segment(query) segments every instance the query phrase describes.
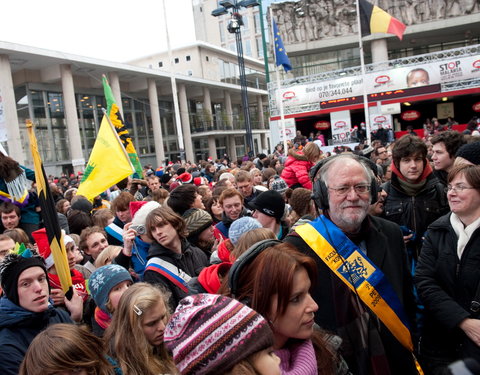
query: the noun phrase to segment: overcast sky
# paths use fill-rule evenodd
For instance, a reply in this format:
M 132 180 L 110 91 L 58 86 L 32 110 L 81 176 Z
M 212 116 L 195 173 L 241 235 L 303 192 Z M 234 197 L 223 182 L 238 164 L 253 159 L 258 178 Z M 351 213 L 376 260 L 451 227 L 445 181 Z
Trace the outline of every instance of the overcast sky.
M 54 0 L 7 0 L 1 2 L 0 41 L 16 43 L 118 62 L 123 62 L 167 49 L 162 0 L 86 0 L 76 1 Z M 165 0 L 171 47 L 187 44 L 195 41 L 191 0 Z

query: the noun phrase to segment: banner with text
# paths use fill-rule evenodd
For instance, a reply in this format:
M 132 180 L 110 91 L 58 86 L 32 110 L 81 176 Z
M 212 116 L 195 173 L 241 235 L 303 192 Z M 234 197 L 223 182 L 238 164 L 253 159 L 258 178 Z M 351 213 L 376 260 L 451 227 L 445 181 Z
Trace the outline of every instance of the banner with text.
M 475 78 L 480 78 L 480 56 L 467 56 L 432 62 L 421 63 L 407 67 L 393 68 L 366 74 L 364 83 L 362 77 L 356 76 L 326 80 L 309 84 L 300 84 L 280 89 L 280 95 L 286 109 L 304 106 L 308 109 L 308 105 L 325 101 L 359 96 L 363 96 L 363 84 L 366 84 L 367 94 L 372 94 L 423 86 L 436 85 L 453 81 L 458 81 Z M 273 99 L 274 113 L 278 106 L 275 90 L 271 90 L 270 94 Z M 298 114 L 304 111 L 299 107 Z
M 350 111 L 346 110 L 347 111 L 342 111 L 334 112 L 330 113 L 331 122 L 332 138 L 332 144 L 344 144 L 352 142 L 350 137 L 351 131 L 351 122 Z

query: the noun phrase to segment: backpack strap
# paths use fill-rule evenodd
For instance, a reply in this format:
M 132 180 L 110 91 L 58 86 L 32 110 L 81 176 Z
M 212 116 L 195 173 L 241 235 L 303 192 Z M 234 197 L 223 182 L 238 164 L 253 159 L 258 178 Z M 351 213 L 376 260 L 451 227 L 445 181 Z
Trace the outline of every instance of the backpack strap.
M 169 262 L 162 259 L 158 257 L 154 257 L 149 259 L 146 266 L 145 271 L 154 271 L 160 274 L 171 282 L 176 286 L 182 290 L 187 293 L 188 291 L 187 283 L 191 280 L 191 277 L 181 269 Z

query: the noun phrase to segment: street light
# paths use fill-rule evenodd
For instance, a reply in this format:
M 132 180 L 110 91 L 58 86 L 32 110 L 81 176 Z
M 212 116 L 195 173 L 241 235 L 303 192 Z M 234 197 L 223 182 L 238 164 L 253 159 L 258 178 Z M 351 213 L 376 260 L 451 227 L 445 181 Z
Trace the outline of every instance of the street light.
M 252 130 L 250 116 L 245 68 L 241 35 L 241 27 L 243 23 L 242 17 L 239 12 L 241 8 L 248 8 L 261 5 L 258 1 L 252 0 L 221 0 L 219 3 L 220 7 L 212 11 L 211 15 L 216 17 L 230 13 L 231 17 L 227 25 L 228 32 L 235 35 L 240 78 L 241 94 L 243 110 L 245 121 L 247 147 L 252 155 L 254 154 L 254 147 Z

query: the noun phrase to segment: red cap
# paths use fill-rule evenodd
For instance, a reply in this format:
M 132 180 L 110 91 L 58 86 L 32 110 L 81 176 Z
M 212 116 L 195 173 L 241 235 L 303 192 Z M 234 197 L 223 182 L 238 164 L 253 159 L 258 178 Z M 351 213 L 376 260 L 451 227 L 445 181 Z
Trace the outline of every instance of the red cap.
M 190 173 L 186 172 L 185 172 L 178 176 L 178 179 L 183 183 L 192 183 L 193 179 L 192 175 Z
M 37 244 L 39 254 L 45 259 L 46 266 L 47 270 L 52 267 L 54 263 L 52 253 L 51 255 L 51 250 L 47 235 L 45 227 L 36 231 L 32 232 L 32 236 Z

